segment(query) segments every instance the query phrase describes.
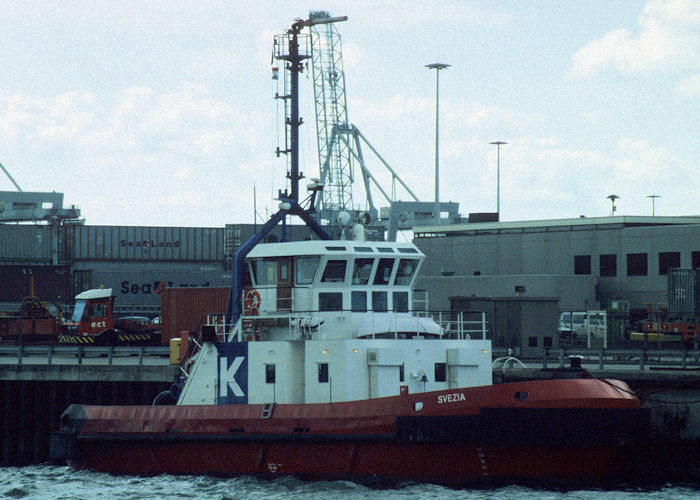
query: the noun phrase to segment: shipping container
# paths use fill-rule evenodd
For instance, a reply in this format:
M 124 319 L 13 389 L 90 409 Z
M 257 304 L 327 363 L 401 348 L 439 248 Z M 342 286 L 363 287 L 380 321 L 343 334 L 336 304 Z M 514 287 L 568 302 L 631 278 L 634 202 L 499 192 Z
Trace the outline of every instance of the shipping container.
M 174 263 L 170 265 L 166 263 L 130 262 L 115 263 L 81 262 L 75 265 L 73 271 L 73 292 L 76 294 L 87 289 L 103 287 L 113 289 L 116 308 L 121 310 L 142 308 L 155 309 L 159 308 L 161 303 L 160 292 L 166 287 L 195 287 L 230 286 L 231 274 L 223 271 L 223 264 L 210 265 Z
M 670 269 L 668 275 L 668 288 L 669 318 L 677 320 L 688 321 L 695 321 L 700 319 L 700 269 Z
M 56 229 L 54 226 L 40 225 L 0 224 L 0 262 L 30 262 L 37 263 L 44 262 L 48 264 L 52 263 L 52 245 L 54 240 L 53 233 Z
M 70 270 L 67 266 L 29 265 L 0 265 L 0 302 L 19 303 L 25 297 L 30 296 L 31 278 L 34 282 L 34 295 L 43 301 L 63 304 L 71 301 L 72 297 L 70 290 Z
M 161 339 L 163 344 L 169 344 L 171 338 L 180 337 L 181 331 L 195 331 L 198 326 L 203 315 L 210 313 L 225 313 L 227 308 L 231 288 L 224 287 L 171 288 L 167 287 L 162 290 L 161 297 Z
M 64 243 L 65 254 L 76 260 L 117 261 L 213 261 L 224 262 L 224 228 L 149 227 L 127 226 L 85 226 L 70 226 L 66 228 Z
M 224 229 L 225 231 L 225 253 L 227 260 L 230 260 L 236 250 L 244 243 L 259 231 L 262 226 L 251 224 L 227 224 Z M 270 233 L 265 238 L 264 242 L 291 241 L 300 241 L 318 238 L 306 225 L 292 225 L 288 224 L 284 229 L 280 224 L 272 229 Z M 284 234 L 286 231 L 286 239 Z

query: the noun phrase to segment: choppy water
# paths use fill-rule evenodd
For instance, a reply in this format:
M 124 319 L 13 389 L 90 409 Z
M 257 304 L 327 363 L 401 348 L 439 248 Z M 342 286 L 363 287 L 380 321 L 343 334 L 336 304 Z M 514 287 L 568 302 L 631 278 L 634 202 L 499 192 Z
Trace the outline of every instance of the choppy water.
M 194 498 L 223 500 L 232 499 L 371 499 L 506 499 L 529 500 L 573 499 L 598 500 L 613 498 L 617 500 L 638 499 L 663 499 L 686 500 L 700 498 L 700 485 L 660 485 L 652 488 L 622 487 L 611 489 L 588 489 L 558 490 L 534 487 L 510 486 L 487 488 L 452 489 L 437 485 L 410 483 L 384 487 L 362 485 L 347 481 L 304 481 L 289 477 L 270 480 L 247 477 L 230 478 L 226 479 L 206 476 L 191 477 L 162 475 L 148 478 L 112 475 L 92 472 L 75 472 L 66 467 L 41 465 L 37 466 L 0 468 L 0 497 L 12 499 L 92 499 L 97 498 L 146 499 Z

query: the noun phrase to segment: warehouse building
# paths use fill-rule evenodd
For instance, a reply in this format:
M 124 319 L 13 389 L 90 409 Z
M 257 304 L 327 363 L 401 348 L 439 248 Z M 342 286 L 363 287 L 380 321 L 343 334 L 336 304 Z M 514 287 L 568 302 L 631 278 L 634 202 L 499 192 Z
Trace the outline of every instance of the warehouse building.
M 486 312 L 496 347 L 513 347 L 527 354 L 533 354 L 548 346 L 558 345 L 558 320 L 562 311 L 610 308 L 623 304 L 630 309 L 630 319 L 645 316 L 648 305 L 668 303 L 668 271 L 672 268 L 700 268 L 700 217 L 665 217 L 619 216 L 611 217 L 515 222 L 490 222 L 414 228 L 414 241 L 427 257 L 418 286 L 430 292 L 430 309 L 447 309 L 474 312 Z

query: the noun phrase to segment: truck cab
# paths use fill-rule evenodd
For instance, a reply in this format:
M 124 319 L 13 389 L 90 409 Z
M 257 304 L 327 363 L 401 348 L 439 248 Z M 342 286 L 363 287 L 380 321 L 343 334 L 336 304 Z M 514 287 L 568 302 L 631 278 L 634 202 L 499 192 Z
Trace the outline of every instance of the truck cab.
M 77 335 L 82 337 L 99 335 L 114 330 L 113 317 L 112 313 L 113 309 L 114 298 L 112 295 L 112 288 L 106 289 L 96 289 L 84 291 L 75 297 L 75 307 L 71 318 L 71 322 L 75 327 Z

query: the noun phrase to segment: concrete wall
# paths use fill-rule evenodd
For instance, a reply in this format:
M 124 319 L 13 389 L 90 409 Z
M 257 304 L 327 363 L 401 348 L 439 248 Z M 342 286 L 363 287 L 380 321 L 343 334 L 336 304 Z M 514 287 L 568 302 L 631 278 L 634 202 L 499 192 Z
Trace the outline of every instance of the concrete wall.
M 577 278 L 585 276 L 594 278 L 597 291 L 596 298 L 604 305 L 611 300 L 629 300 L 631 307 L 644 309 L 647 302 L 667 302 L 667 275 L 660 274 L 659 253 L 680 252 L 680 268 L 693 268 L 693 254 L 700 254 L 700 225 L 625 227 L 620 224 L 609 223 L 571 226 L 546 226 L 479 230 L 477 225 L 469 234 L 455 234 L 450 236 L 416 238 L 415 242 L 427 257 L 422 269 L 422 276 L 435 277 L 447 272 L 457 276 L 473 276 L 477 274 L 497 281 L 496 276 L 531 275 L 549 275 Z M 567 286 L 560 279 L 561 289 L 546 296 L 561 296 L 561 306 L 565 309 L 577 308 L 587 302 L 591 304 L 588 287 L 580 288 L 575 280 Z M 627 254 L 647 253 L 647 274 L 642 276 L 627 276 Z M 600 276 L 600 255 L 616 254 L 617 276 Z M 574 261 L 576 255 L 588 255 L 591 260 L 591 275 L 574 274 Z
M 448 310 L 450 306 L 450 298 L 456 296 L 490 298 L 504 297 L 519 298 L 553 298 L 557 300 L 561 309 L 583 309 L 599 307 L 596 298 L 596 280 L 595 276 L 571 275 L 566 276 L 556 275 L 516 275 L 482 276 L 420 276 L 416 282 L 416 290 L 428 290 L 430 310 Z

